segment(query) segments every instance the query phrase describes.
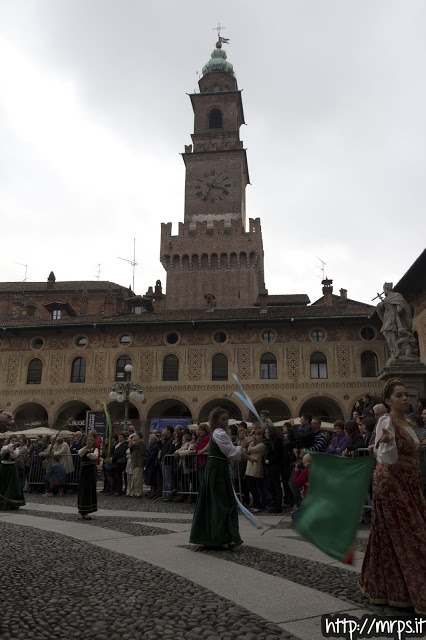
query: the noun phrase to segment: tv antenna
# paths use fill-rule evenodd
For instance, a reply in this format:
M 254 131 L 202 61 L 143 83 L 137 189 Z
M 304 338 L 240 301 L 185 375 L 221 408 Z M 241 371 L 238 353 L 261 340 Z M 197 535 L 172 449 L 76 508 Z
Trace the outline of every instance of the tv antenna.
M 316 265 L 315 264 L 316 268 L 317 268 L 322 271 L 322 280 L 326 279 L 325 278 L 325 267 L 327 263 L 317 256 L 316 256 L 319 261 L 320 261 L 321 265 L 322 266 Z M 319 275 L 318 277 L 320 277 Z
M 100 266 L 100 262 L 97 266 L 97 274 L 96 272 L 95 276 L 99 281 L 100 279 L 100 273 L 101 271 Z
M 27 277 L 28 265 L 21 263 L 16 262 L 14 263 L 25 267 L 25 276 L 23 280 L 21 281 L 25 282 L 27 281 Z
M 129 260 L 124 258 L 119 257 L 117 258 L 127 262 L 132 266 L 133 270 L 132 290 L 134 291 L 135 272 L 135 268 L 138 264 L 135 259 L 135 237 L 133 240 L 134 253 L 133 251 L 133 260 Z

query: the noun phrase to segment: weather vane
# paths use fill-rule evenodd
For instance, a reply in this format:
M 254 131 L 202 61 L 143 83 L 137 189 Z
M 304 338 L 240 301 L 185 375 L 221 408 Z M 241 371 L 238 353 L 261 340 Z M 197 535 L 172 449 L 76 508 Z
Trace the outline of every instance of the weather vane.
M 222 26 L 219 21 L 217 25 L 217 26 L 213 28 L 212 29 L 212 30 L 216 30 L 218 35 L 218 41 L 222 43 L 229 43 L 229 39 L 225 38 L 222 38 L 220 35 L 221 31 L 225 29 L 227 27 Z

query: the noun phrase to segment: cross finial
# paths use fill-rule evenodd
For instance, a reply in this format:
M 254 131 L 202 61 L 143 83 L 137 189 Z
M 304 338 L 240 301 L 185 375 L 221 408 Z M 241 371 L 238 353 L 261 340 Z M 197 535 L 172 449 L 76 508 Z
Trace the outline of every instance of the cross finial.
M 212 30 L 216 30 L 218 34 L 218 40 L 220 37 L 221 30 L 223 30 L 227 27 L 222 26 L 219 21 L 216 27 L 212 28 Z

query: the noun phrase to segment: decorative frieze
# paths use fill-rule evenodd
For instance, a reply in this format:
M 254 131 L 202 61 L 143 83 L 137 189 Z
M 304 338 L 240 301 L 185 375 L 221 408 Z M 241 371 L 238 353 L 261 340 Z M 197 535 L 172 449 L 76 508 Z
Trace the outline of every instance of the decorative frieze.
M 350 349 L 348 345 L 338 345 L 336 350 L 337 354 L 338 367 L 339 375 L 343 377 L 346 377 L 350 375 Z
M 251 350 L 248 348 L 237 348 L 237 355 L 238 375 L 239 379 L 244 380 L 250 378 L 250 356 Z
M 189 349 L 188 352 L 189 376 L 189 381 L 197 381 L 201 379 L 202 375 L 203 351 L 202 349 Z
M 63 371 L 63 361 L 64 357 L 62 353 L 55 353 L 51 355 L 50 366 L 50 384 L 55 385 L 59 385 Z
M 287 349 L 287 363 L 288 377 L 292 379 L 296 379 L 300 373 L 300 346 L 288 346 Z

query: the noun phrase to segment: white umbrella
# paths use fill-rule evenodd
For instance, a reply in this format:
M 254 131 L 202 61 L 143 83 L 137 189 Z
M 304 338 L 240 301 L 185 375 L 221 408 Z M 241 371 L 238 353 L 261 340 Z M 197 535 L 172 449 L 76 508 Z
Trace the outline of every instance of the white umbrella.
M 60 430 L 47 427 L 37 427 L 21 431 L 9 431 L 1 435 L 3 437 L 7 437 L 23 435 L 28 438 L 35 438 L 39 436 L 48 435 L 57 435 Z M 61 430 L 61 436 L 68 436 L 71 432 L 67 430 Z

